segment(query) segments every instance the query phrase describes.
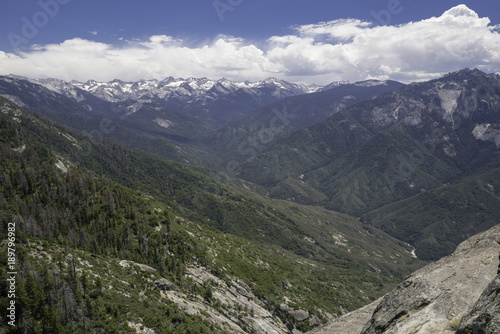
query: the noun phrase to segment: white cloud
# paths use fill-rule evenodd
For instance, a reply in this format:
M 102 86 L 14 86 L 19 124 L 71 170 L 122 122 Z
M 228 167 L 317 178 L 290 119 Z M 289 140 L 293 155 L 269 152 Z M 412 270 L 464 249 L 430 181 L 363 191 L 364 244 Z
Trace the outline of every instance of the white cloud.
M 272 76 L 291 81 L 304 81 L 324 84 L 336 80 L 360 80 L 370 78 L 388 78 L 404 81 L 430 79 L 464 67 L 476 67 L 489 72 L 498 72 L 500 68 L 500 35 L 497 26 L 491 26 L 489 18 L 481 18 L 464 4 L 448 10 L 442 16 L 396 26 L 374 26 L 370 23 L 352 19 L 338 20 L 294 27 L 295 34 L 283 36 L 272 36 L 259 47 L 243 39 L 229 36 L 219 36 L 210 42 L 194 47 L 183 41 L 169 36 L 155 35 L 144 41 L 129 41 L 116 46 L 78 38 L 67 40 L 62 43 L 31 47 L 29 51 L 16 54 L 0 52 L 0 75 L 10 73 L 32 77 L 55 77 L 67 80 L 75 79 L 80 80 L 94 79 L 107 81 L 116 78 L 127 80 L 137 80 L 141 78 L 153 78 L 162 79 L 167 76 L 225 78 L 236 80 L 257 80 Z
M 365 22 L 355 19 L 341 19 L 327 22 L 323 22 L 316 24 L 305 25 L 297 27 L 296 29 L 301 35 L 306 36 L 313 36 L 324 35 L 333 38 L 337 38 L 341 40 L 347 40 L 352 38 L 358 34 L 362 32 L 363 28 L 371 26 L 371 22 Z

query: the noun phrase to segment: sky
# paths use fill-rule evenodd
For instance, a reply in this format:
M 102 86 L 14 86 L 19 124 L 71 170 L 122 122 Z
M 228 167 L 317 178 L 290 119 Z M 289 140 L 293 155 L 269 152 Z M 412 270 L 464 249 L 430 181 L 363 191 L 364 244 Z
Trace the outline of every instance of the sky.
M 34 78 L 52 78 L 83 81 L 92 79 L 100 81 L 122 80 L 161 79 L 171 76 L 256 81 L 271 77 L 294 82 L 313 83 L 322 85 L 341 80 L 390 79 L 405 82 L 429 80 L 466 67 L 480 69 L 486 72 L 500 72 L 500 2 L 496 0 L 455 1 L 451 0 L 354 0 L 347 1 L 323 0 L 187 0 L 178 1 L 157 0 L 4 0 L 0 5 L 0 75 L 14 74 Z

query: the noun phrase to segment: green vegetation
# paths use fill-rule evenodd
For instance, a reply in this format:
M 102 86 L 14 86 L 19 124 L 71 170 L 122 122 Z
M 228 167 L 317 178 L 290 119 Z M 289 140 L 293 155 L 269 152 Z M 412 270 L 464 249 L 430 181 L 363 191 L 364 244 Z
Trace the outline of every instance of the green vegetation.
M 417 251 L 419 258 L 426 260 L 433 260 L 451 253 L 459 242 L 475 234 L 479 231 L 484 231 L 499 223 L 500 211 L 500 169 L 497 168 L 490 172 L 467 178 L 459 183 L 441 187 L 377 209 L 363 216 L 363 221 L 379 228 L 401 239 L 418 246 Z
M 256 153 L 265 147 L 268 143 L 288 135 L 296 130 L 321 122 L 340 110 L 364 100 L 368 100 L 374 97 L 401 88 L 403 84 L 389 80 L 386 85 L 367 86 L 352 84 L 344 84 L 319 92 L 288 97 L 273 103 L 257 108 L 249 113 L 242 119 L 214 132 L 202 135 L 202 142 L 206 145 L 205 149 L 210 150 L 219 156 L 227 159 L 226 163 L 231 160 L 242 162 L 251 157 L 252 153 Z
M 266 188 L 270 196 L 323 207 L 357 217 L 363 217 L 363 221 L 380 228 L 397 239 L 407 241 L 416 247 L 419 257 L 426 260 L 435 260 L 450 253 L 461 241 L 498 223 L 497 196 L 483 191 L 485 184 L 472 185 L 470 179 L 491 172 L 500 165 L 497 143 L 493 139 L 477 140 L 474 130 L 478 124 L 488 124 L 492 130 L 500 123 L 498 108 L 500 101 L 497 93 L 499 89 L 497 77 L 476 71 L 464 70 L 434 81 L 412 84 L 392 93 L 359 103 L 335 114 L 323 122 L 292 133 L 263 147 L 255 158 L 241 163 L 238 176 Z M 462 90 L 453 113 L 443 107 L 444 94 L 458 87 Z M 448 195 L 451 199 L 460 196 L 454 203 L 447 203 Z M 456 204 L 467 201 L 467 210 Z M 457 193 L 445 190 L 447 185 Z M 495 175 L 488 182 L 493 186 Z
M 74 249 L 64 248 L 54 243 L 43 242 L 43 246 L 30 242 L 26 245 L 21 243 L 17 249 L 25 254 L 22 262 L 23 274 L 18 275 L 16 282 L 16 312 L 18 319 L 16 327 L 7 327 L 7 333 L 19 333 L 27 331 L 37 333 L 136 333 L 130 326 L 137 323 L 158 333 L 210 333 L 223 330 L 199 316 L 191 315 L 179 309 L 176 304 L 168 300 L 152 284 L 148 284 L 148 274 L 140 272 L 132 274 L 130 270 L 120 267 L 117 260 L 107 256 L 105 257 Z M 2 316 L 5 316 L 5 303 L 7 299 L 2 290 L 0 301 L 2 305 Z M 4 265 L 1 267 L 0 276 L 5 279 Z M 2 265 L 6 264 L 5 258 L 2 258 Z
M 380 296 L 423 263 L 411 258 L 407 247 L 377 229 L 364 226 L 353 218 L 320 208 L 265 198 L 237 187 L 229 180 L 221 182 L 207 176 L 206 171 L 167 161 L 121 146 L 107 140 L 93 140 L 70 133 L 67 129 L 37 117 L 5 100 L 0 100 L 0 239 L 6 240 L 8 222 L 15 222 L 17 227 L 18 277 L 20 295 L 18 328 L 9 328 L 12 333 L 28 330 L 44 333 L 126 332 L 131 330 L 126 321 L 153 329 L 158 333 L 187 333 L 232 332 L 206 315 L 209 311 L 193 314 L 181 308 L 150 283 L 160 278 L 168 279 L 179 293 L 203 300 L 214 309 L 241 316 L 251 314 L 251 310 L 227 310 L 215 296 L 213 283 L 194 281 L 187 271 L 200 266 L 229 285 L 236 280 L 250 287 L 258 302 L 277 318 L 288 316 L 279 311 L 279 305 L 286 300 L 296 309 L 304 309 L 321 319 L 326 313 L 339 314 L 345 309 L 354 309 Z M 156 273 L 144 272 L 135 266 L 127 270 L 117 265 L 122 259 L 150 266 Z M 2 257 L 1 275 L 5 276 L 6 257 Z M 2 293 L 0 303 L 4 306 L 8 299 Z M 306 328 L 306 323 L 296 323 L 301 328 Z

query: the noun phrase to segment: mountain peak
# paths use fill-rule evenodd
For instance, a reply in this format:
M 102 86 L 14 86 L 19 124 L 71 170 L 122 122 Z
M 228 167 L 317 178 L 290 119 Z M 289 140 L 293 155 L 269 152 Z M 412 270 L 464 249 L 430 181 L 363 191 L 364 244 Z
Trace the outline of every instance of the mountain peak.
M 469 68 L 466 68 L 451 72 L 444 76 L 445 77 L 453 75 L 470 75 L 487 74 L 483 72 L 476 68 L 471 69 Z
M 91 79 L 87 81 L 84 84 L 87 86 L 93 86 L 99 83 L 95 80 Z
M 458 82 L 470 80 L 474 78 L 481 78 L 485 79 L 489 78 L 493 78 L 498 75 L 494 73 L 487 73 L 480 70 L 476 68 L 472 69 L 468 68 L 465 68 L 460 70 L 446 74 L 441 78 L 432 81 L 456 81 Z

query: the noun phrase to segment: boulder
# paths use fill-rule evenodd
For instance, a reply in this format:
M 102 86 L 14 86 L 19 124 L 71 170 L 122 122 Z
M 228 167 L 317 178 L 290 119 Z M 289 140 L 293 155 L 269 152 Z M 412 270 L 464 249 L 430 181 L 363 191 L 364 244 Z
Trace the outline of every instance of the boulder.
M 320 320 L 315 316 L 314 316 L 309 319 L 309 325 L 310 327 L 314 327 L 320 324 Z
M 292 309 L 286 304 L 280 304 L 280 310 L 283 312 L 287 312 L 287 313 L 291 311 Z
M 157 286 L 156 287 L 162 290 L 171 291 L 174 285 L 174 284 L 166 279 L 165 278 L 161 278 L 157 280 L 156 279 L 153 283 Z
M 288 312 L 293 315 L 294 315 L 297 322 L 300 322 L 305 320 L 309 318 L 309 312 L 307 311 L 302 310 L 298 309 L 300 310 L 292 310 Z
M 148 272 L 153 274 L 157 272 L 157 270 L 147 265 L 143 264 L 135 263 L 136 265 L 140 267 L 141 270 Z

